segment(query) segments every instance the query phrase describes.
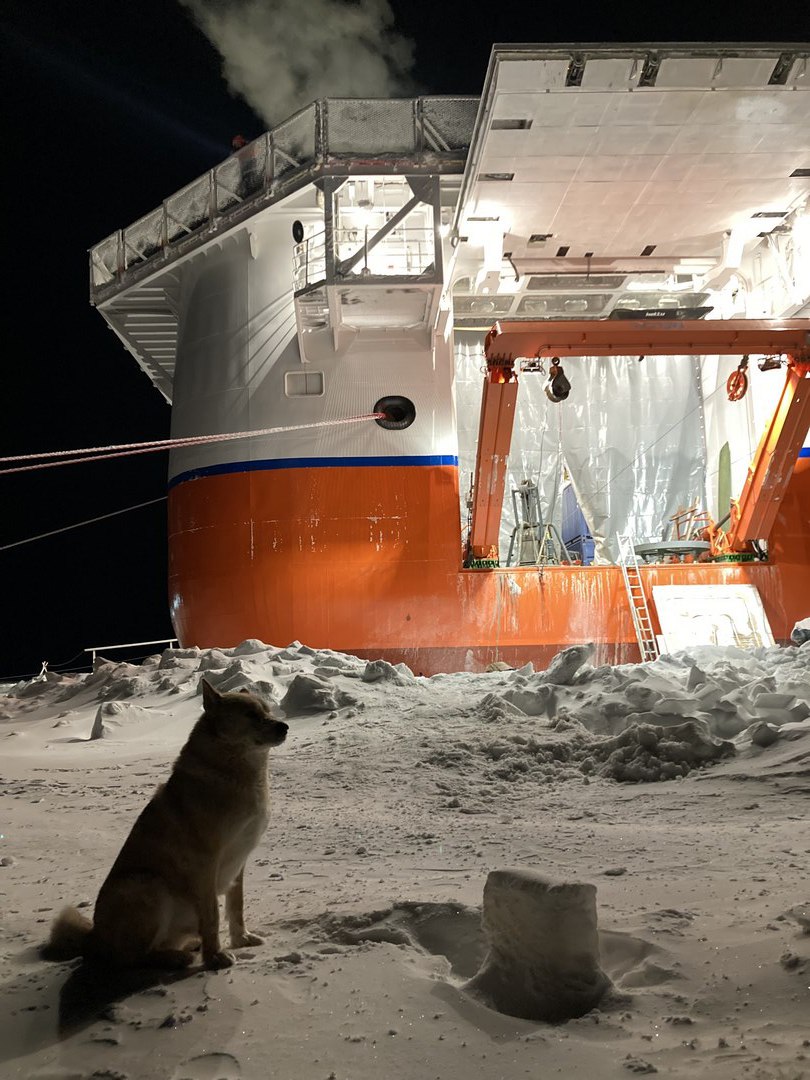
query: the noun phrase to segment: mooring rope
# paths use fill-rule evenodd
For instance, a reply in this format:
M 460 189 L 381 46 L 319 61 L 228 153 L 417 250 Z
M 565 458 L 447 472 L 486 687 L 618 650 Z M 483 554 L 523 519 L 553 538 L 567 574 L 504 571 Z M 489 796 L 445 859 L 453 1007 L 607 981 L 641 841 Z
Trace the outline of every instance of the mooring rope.
M 153 499 L 77 522 L 58 528 L 0 546 L 0 552 L 24 545 L 38 540 L 59 534 L 93 523 L 100 521 L 147 506 L 166 501 L 168 497 L 164 495 Z
M 0 469 L 0 475 L 5 475 L 67 465 L 89 462 L 186 447 L 303 430 L 322 428 L 385 418 L 386 413 L 376 412 L 355 416 L 296 425 L 271 427 L 249 431 L 214 435 L 198 436 L 67 450 L 1 457 L 0 464 L 24 461 L 37 463 Z M 57 459 L 44 462 L 46 458 Z

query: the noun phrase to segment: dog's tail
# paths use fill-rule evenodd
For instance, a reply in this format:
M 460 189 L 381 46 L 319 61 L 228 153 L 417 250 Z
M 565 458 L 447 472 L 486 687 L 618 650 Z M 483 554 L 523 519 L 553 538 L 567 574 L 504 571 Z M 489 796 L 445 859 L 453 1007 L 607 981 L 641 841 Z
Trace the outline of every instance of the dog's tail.
M 62 961 L 85 955 L 89 937 L 93 929 L 93 923 L 73 907 L 65 907 L 53 923 L 49 940 L 42 948 L 41 953 L 44 959 Z

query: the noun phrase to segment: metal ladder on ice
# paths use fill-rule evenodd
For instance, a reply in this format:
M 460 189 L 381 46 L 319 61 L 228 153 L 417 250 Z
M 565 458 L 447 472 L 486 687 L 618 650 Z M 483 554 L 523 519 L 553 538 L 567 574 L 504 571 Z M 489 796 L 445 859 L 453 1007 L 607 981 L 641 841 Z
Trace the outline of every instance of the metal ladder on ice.
M 621 570 L 629 601 L 632 619 L 641 655 L 642 662 L 653 661 L 660 655 L 656 638 L 653 629 L 647 600 L 632 537 L 626 534 L 618 535 Z

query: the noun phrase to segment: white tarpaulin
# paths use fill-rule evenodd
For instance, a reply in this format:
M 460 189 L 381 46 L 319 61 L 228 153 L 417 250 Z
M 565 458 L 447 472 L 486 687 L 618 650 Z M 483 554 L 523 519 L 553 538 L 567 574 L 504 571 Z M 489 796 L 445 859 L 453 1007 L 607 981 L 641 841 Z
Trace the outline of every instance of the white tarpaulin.
M 512 443 L 508 466 L 500 540 L 501 563 L 505 563 L 512 531 L 515 525 L 511 493 L 526 478 L 537 484 L 543 522 L 560 526 L 562 474 L 561 431 L 565 416 L 542 393 L 543 377 L 535 374 L 520 378 Z M 485 365 L 483 346 L 484 334 L 457 331 L 455 348 L 456 370 L 456 392 L 459 451 L 459 479 L 462 507 L 462 521 L 467 519 L 466 501 L 475 464 Z
M 704 506 L 706 461 L 698 361 L 688 357 L 649 357 L 640 362 L 637 357 L 577 357 L 564 360 L 564 369 L 572 385 L 569 399 L 555 405 L 543 394 L 544 377 L 533 372 L 520 375 L 514 434 L 510 458 L 500 542 L 503 561 L 514 524 L 510 491 L 526 477 L 537 483 L 545 521 L 560 521 L 560 482 L 564 462 L 596 543 L 596 559 L 614 561 L 618 554 L 616 535 L 626 531 L 638 542 L 660 538 L 676 510 L 696 502 Z M 456 358 L 460 483 L 464 500 L 474 465 L 484 375 L 483 336 L 459 331 L 456 340 Z
M 563 452 L 575 491 L 596 542 L 596 557 L 613 561 L 618 557 L 617 534 L 629 533 L 637 543 L 661 538 L 670 527 L 670 518 L 678 509 L 694 504 L 705 505 L 705 455 L 698 362 L 691 357 L 660 357 L 578 357 L 565 360 L 565 369 L 572 386 L 570 397 L 556 408 L 567 410 L 563 426 Z

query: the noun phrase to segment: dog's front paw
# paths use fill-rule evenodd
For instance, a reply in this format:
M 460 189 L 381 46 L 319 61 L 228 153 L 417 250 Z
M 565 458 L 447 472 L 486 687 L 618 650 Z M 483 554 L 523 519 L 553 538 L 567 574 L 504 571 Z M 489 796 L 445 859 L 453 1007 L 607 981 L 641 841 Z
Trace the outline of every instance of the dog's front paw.
M 204 963 L 206 968 L 214 970 L 223 969 L 232 966 L 235 962 L 235 958 L 231 952 L 220 950 L 208 956 L 204 957 Z
M 231 947 L 238 948 L 249 946 L 256 946 L 264 944 L 264 939 L 258 935 L 245 930 L 240 933 L 231 936 Z

